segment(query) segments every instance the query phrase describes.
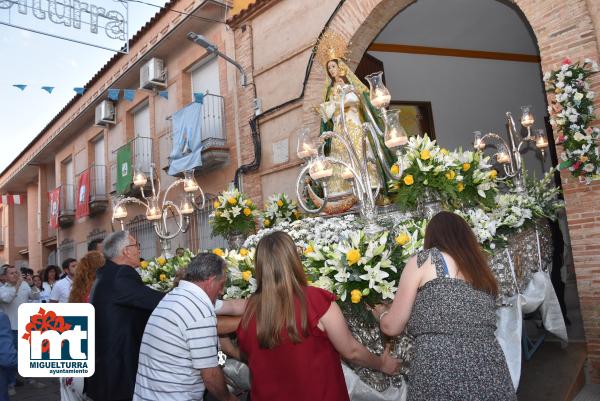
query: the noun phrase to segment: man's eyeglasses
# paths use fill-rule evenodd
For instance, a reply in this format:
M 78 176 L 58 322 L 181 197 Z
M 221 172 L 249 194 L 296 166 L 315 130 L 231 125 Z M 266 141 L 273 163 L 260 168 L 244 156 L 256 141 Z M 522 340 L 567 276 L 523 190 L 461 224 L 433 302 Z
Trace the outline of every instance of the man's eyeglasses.
M 127 245 L 127 247 L 136 246 L 139 251 L 141 247 L 139 242 L 135 242 L 137 243 Z

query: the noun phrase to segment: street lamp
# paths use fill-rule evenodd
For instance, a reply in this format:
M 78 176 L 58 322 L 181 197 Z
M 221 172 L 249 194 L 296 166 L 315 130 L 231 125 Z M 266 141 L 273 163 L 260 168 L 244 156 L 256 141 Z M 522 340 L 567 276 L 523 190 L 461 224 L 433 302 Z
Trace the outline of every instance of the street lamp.
M 240 71 L 241 77 L 241 83 L 242 87 L 248 86 L 246 73 L 241 65 L 231 58 L 223 53 L 219 51 L 216 45 L 208 41 L 203 35 L 197 34 L 193 32 L 189 32 L 187 35 L 188 39 L 206 49 L 208 53 L 211 53 L 221 57 L 232 64 Z

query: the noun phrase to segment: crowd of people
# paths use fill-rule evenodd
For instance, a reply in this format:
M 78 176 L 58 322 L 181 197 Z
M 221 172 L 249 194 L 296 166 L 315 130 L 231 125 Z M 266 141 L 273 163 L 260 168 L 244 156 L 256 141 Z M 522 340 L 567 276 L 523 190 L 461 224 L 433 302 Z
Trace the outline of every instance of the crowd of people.
M 3 266 L 3 285 L 0 290 L 0 338 L 12 337 L 13 343 L 0 346 L 0 401 L 3 388 L 14 389 L 16 326 L 16 310 L 19 304 L 30 300 L 53 302 L 89 302 L 94 306 L 96 315 L 96 362 L 94 375 L 84 380 L 77 378 L 61 378 L 61 399 L 66 400 L 228 400 L 238 400 L 240 395 L 231 393 L 220 365 L 223 353 L 247 363 L 251 374 L 251 391 L 244 397 L 253 401 L 281 400 L 302 401 L 317 400 L 348 401 L 349 397 L 341 363 L 378 370 L 388 375 L 398 374 L 402 361 L 391 356 L 388 348 L 379 356 L 361 345 L 352 335 L 334 295 L 328 291 L 308 285 L 297 248 L 290 236 L 282 232 L 269 233 L 259 241 L 256 252 L 257 291 L 247 300 L 220 300 L 226 281 L 226 261 L 213 253 L 201 253 L 194 257 L 184 271 L 178 273 L 179 280 L 173 290 L 165 294 L 144 285 L 137 271 L 140 261 L 140 243 L 126 231 L 121 231 L 89 246 L 89 251 L 79 262 L 69 259 L 63 262 L 63 273 L 55 266 L 49 266 L 41 275 L 19 274 L 13 266 Z M 494 301 L 498 287 L 472 231 L 463 219 L 453 213 L 441 212 L 430 221 L 425 235 L 425 250 L 409 260 L 401 277 L 396 297 L 391 305 L 377 305 L 371 310 L 383 333 L 394 336 L 408 329 L 415 338 L 415 360 L 410 366 L 408 400 L 517 400 L 503 354 L 494 336 L 495 324 Z

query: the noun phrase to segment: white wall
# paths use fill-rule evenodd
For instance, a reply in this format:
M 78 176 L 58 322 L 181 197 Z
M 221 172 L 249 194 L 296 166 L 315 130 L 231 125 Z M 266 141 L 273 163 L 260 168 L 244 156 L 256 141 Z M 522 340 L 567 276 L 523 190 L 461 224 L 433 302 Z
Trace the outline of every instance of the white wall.
M 505 111 L 511 111 L 519 128 L 519 123 L 522 105 L 531 105 L 536 121 L 533 128 L 544 128 L 543 117 L 546 113 L 545 97 L 539 64 L 475 59 L 377 52 L 369 52 L 374 56 L 383 61 L 387 85 L 392 95 L 392 100 L 423 101 L 431 101 L 436 137 L 439 144 L 450 149 L 461 146 L 465 149 L 472 148 L 473 131 L 479 130 L 483 133 L 496 132 L 507 140 Z M 525 154 L 525 163 L 529 171 L 536 170 L 538 178 L 542 171 L 542 163 L 537 153 L 532 150 Z M 549 155 L 546 155 L 546 167 L 550 166 Z

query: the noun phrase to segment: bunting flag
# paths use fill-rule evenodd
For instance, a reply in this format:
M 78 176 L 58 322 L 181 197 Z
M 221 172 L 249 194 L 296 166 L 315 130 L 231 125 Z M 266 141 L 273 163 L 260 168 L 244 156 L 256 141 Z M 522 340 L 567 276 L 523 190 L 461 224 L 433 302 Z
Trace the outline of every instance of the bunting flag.
M 42 86 L 41 89 L 42 89 L 49 93 L 50 95 L 54 89 L 54 87 L 50 86 Z
M 128 144 L 118 149 L 117 154 L 117 183 L 116 188 L 118 193 L 123 194 L 129 190 L 133 175 L 132 167 L 131 150 L 131 146 L 132 145 Z
M 12 86 L 17 88 L 21 90 L 22 92 L 27 86 L 28 85 L 20 84 L 16 84 L 12 85 Z
M 50 228 L 57 229 L 59 226 L 58 221 L 60 206 L 60 186 L 49 193 L 50 203 L 50 219 L 49 224 Z
M 79 175 L 77 191 L 76 208 L 76 219 L 79 219 L 90 214 L 89 206 L 90 196 L 90 183 L 89 170 L 86 170 Z
M 85 88 L 81 87 L 76 87 L 72 89 L 79 95 L 83 95 L 85 91 Z
M 123 89 L 124 93 L 123 98 L 128 101 L 130 102 L 133 101 L 136 93 L 136 90 L 132 89 Z
M 5 194 L 0 197 L 0 204 L 5 205 L 21 205 L 25 204 L 25 195 L 17 194 Z
M 193 94 L 194 98 L 194 102 L 198 103 L 203 104 L 203 100 L 205 95 L 204 93 L 195 93 Z
M 168 99 L 168 91 L 164 90 L 159 92 L 159 96 L 165 99 Z
M 116 89 L 112 88 L 110 89 L 108 89 L 108 97 L 109 99 L 114 101 L 118 101 L 119 97 L 120 89 Z

